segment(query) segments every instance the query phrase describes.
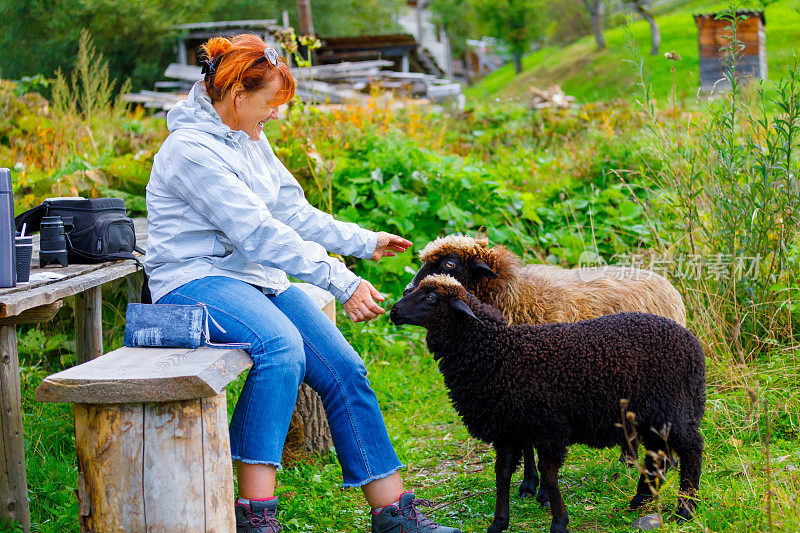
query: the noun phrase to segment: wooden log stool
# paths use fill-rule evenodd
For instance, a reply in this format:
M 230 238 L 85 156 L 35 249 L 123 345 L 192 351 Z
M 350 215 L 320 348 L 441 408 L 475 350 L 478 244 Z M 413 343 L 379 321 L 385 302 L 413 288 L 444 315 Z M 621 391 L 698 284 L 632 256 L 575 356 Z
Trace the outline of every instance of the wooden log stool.
M 225 387 L 253 364 L 245 350 L 202 347 L 197 349 L 169 348 L 122 348 L 47 377 L 36 390 L 36 401 L 75 403 L 75 435 L 78 471 L 78 495 L 81 530 L 89 532 L 124 531 L 219 532 L 236 530 L 233 508 L 234 491 Z M 320 398 L 303 383 L 299 394 L 292 425 L 296 442 L 300 433 L 301 447 L 309 451 L 325 451 L 331 446 L 330 432 Z M 328 293 L 305 284 L 298 284 L 333 318 L 335 301 Z

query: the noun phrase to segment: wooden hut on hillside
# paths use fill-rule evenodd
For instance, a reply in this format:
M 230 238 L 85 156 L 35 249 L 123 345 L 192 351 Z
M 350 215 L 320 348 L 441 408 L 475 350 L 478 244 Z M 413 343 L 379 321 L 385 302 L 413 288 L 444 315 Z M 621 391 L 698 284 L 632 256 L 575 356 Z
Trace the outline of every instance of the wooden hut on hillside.
M 732 34 L 730 21 L 717 18 L 717 12 L 708 14 L 698 14 L 694 16 L 698 31 L 699 57 L 701 90 L 722 90 L 731 88 L 724 73 L 731 52 L 722 49 L 729 47 Z M 737 78 L 767 78 L 767 65 L 765 41 L 765 17 L 763 11 L 740 11 L 735 14 L 739 20 L 737 28 L 737 40 L 743 44 L 743 49 L 738 57 L 736 66 Z

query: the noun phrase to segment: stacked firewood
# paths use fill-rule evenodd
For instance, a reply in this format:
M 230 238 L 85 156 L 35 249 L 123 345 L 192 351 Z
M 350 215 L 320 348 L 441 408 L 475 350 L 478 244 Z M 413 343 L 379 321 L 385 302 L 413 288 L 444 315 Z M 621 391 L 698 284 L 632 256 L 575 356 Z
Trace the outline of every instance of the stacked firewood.
M 575 97 L 565 94 L 559 85 L 554 85 L 546 89 L 541 89 L 534 86 L 530 86 L 529 90 L 533 97 L 532 107 L 536 109 L 551 108 L 568 109 L 575 101 Z

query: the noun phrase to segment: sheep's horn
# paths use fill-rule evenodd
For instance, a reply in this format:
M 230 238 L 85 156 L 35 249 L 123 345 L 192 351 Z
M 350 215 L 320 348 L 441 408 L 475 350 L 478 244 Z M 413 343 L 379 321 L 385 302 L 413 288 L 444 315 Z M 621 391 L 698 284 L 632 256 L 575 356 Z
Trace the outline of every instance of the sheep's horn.
M 457 297 L 451 304 L 453 308 L 462 312 L 476 320 L 480 323 L 483 324 L 483 323 L 474 313 L 471 309 L 464 301 Z
M 485 262 L 478 260 L 475 264 L 475 272 L 486 277 L 491 280 L 497 278 L 498 274 L 491 269 Z

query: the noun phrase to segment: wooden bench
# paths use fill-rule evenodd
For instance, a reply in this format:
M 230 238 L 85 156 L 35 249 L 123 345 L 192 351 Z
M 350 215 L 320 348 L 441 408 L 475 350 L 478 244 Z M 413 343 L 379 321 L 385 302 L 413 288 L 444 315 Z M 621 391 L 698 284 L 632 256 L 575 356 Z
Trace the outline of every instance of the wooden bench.
M 197 349 L 161 348 L 121 348 L 82 364 L 48 376 L 36 390 L 36 401 L 74 403 L 77 463 L 79 472 L 78 495 L 82 531 L 234 531 L 233 499 L 234 493 L 225 386 L 253 364 L 245 350 L 202 347 Z M 304 384 L 299 393 L 296 417 L 320 418 L 321 400 Z M 328 292 L 306 284 L 298 284 L 333 319 L 336 301 Z M 318 427 L 318 434 L 307 435 L 310 448 L 321 439 L 330 447 L 328 422 L 305 423 L 305 429 Z

